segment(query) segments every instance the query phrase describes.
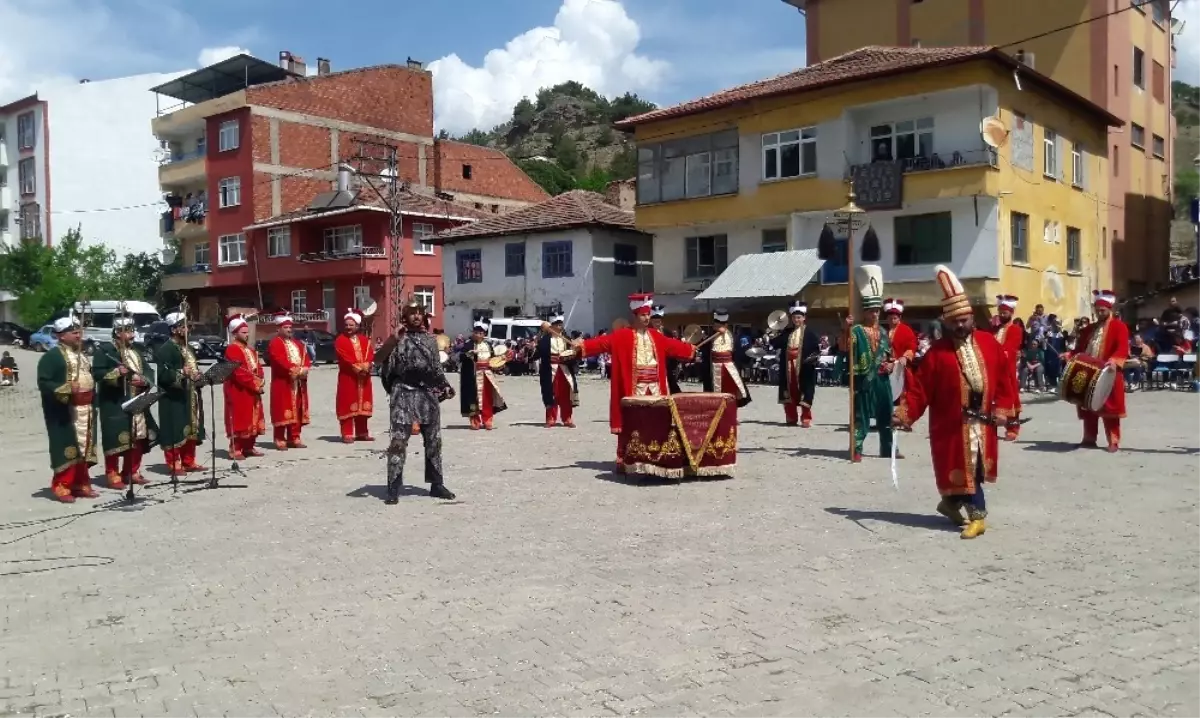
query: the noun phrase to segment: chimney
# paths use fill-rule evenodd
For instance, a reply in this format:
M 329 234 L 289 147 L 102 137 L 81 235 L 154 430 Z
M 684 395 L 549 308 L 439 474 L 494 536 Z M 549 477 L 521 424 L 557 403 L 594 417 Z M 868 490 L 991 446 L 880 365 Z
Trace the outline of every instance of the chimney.
M 330 60 L 325 58 L 317 58 L 317 75 L 322 76 L 330 74 L 331 68 Z
M 408 56 L 407 61 L 407 67 L 410 69 L 420 70 L 423 69 L 423 63 Z
M 302 57 L 293 55 L 292 58 L 292 71 L 301 76 L 307 76 L 306 68 L 306 64 Z
M 345 164 L 341 164 L 338 169 L 337 178 L 337 190 L 340 192 L 348 192 L 350 187 L 350 179 L 353 171 L 352 168 Z
M 303 58 L 285 50 L 279 53 L 279 65 L 284 69 L 295 74 L 303 76 L 306 74 L 306 66 Z

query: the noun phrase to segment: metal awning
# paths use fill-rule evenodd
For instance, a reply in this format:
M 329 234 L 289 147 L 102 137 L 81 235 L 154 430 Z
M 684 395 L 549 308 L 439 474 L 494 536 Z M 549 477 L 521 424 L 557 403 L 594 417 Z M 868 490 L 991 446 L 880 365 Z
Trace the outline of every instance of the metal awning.
M 243 53 L 169 81 L 151 89 L 155 93 L 194 104 L 224 96 L 249 87 L 301 76 L 279 66 Z
M 736 258 L 716 279 L 709 287 L 696 296 L 696 300 L 748 299 L 794 297 L 810 282 L 824 264 L 824 260 L 819 259 L 815 249 L 767 253 L 747 254 Z

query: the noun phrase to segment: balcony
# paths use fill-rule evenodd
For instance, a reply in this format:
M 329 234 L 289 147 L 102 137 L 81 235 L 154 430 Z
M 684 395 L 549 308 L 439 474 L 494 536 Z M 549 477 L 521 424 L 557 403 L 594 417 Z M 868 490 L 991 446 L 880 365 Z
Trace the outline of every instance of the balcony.
M 206 177 L 206 170 L 205 153 L 201 150 L 174 155 L 168 160 L 161 164 L 159 170 L 159 182 L 162 187 L 179 187 L 203 184 Z
M 14 209 L 14 204 L 13 193 L 10 187 L 6 184 L 2 184 L 0 187 L 0 212 L 6 212 Z
M 160 110 L 160 115 L 151 121 L 152 134 L 161 139 L 170 139 L 181 138 L 204 128 L 208 117 L 241 108 L 246 105 L 246 90 L 240 90 L 227 95 L 193 104 L 182 103 Z
M 203 288 L 208 285 L 211 272 L 211 264 L 196 264 L 182 267 L 168 267 L 162 280 L 162 289 L 168 291 L 182 291 Z
M 909 157 L 898 160 L 882 160 L 852 165 L 847 170 L 845 180 L 852 180 L 857 204 L 864 209 L 897 209 L 902 206 L 904 194 L 904 177 L 913 174 L 950 169 L 973 167 L 999 168 L 996 150 L 989 148 L 983 149 L 956 150 L 946 154 L 933 152 L 926 156 Z
M 302 253 L 297 258 L 299 262 L 307 263 L 337 261 L 351 259 L 386 259 L 387 255 L 386 251 L 383 247 L 351 246 L 352 247 L 329 249 L 320 252 Z

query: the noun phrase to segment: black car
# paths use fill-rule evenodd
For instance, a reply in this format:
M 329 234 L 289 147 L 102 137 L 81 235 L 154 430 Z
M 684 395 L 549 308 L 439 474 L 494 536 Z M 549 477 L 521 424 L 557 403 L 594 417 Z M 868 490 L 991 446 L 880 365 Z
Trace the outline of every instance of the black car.
M 194 324 L 189 328 L 188 339 L 189 344 L 198 361 L 215 361 L 223 358 L 226 344 L 223 338 L 209 327 L 202 324 Z M 140 328 L 144 353 L 150 358 L 154 357 L 161 346 L 170 339 L 171 334 L 170 327 L 165 321 L 157 321 Z
M 28 347 L 30 343 L 30 339 L 32 331 L 12 322 L 0 322 L 0 345 L 6 345 Z
M 295 329 L 292 336 L 306 345 L 314 364 L 329 364 L 337 361 L 334 345 L 335 335 L 325 331 L 312 329 Z M 270 339 L 263 339 L 256 342 L 256 349 L 265 366 L 270 364 L 267 350 Z

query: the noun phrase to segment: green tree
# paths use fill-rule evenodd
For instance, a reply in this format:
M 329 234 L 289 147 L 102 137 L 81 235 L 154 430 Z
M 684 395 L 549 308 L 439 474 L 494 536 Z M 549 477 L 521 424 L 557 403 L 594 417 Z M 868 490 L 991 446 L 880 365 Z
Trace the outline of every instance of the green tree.
M 577 181 L 576 188 L 596 192 L 603 193 L 612 179 L 609 172 L 597 166 L 593 166 L 589 172 Z
M 639 97 L 635 93 L 627 93 L 612 100 L 609 109 L 609 121 L 614 123 L 624 119 L 656 109 L 656 105 Z
M 613 180 L 622 180 L 634 177 L 637 173 L 637 152 L 636 148 L 631 142 L 622 147 L 620 151 L 613 157 L 609 167 L 609 173 Z
M 1200 195 L 1200 171 L 1194 168 L 1180 170 L 1175 178 L 1174 195 L 1177 213 L 1181 219 L 1188 216 L 1188 207 L 1191 199 Z
M 518 166 L 536 183 L 552 196 L 561 194 L 576 188 L 576 183 L 574 177 L 557 164 L 542 160 L 527 159 L 518 161 Z
M 456 141 L 479 146 L 489 146 L 492 136 L 487 132 L 477 129 L 473 129 L 463 135 L 456 138 Z
M 560 167 L 567 173 L 574 173 L 581 165 L 581 158 L 574 139 L 568 135 L 564 135 L 554 148 L 554 158 Z
M 514 108 L 512 118 L 512 124 L 514 128 L 520 131 L 527 131 L 531 129 L 536 116 L 536 110 L 533 102 L 526 98 L 522 98 Z

